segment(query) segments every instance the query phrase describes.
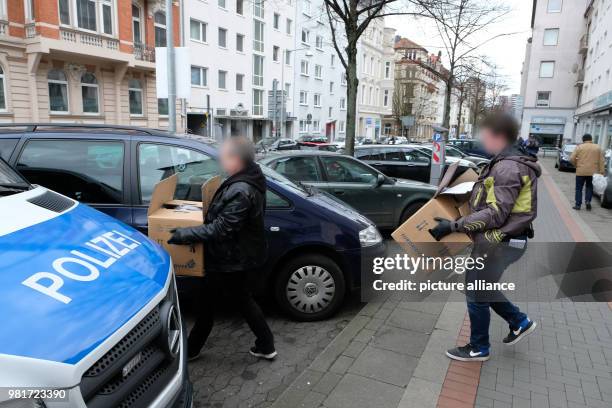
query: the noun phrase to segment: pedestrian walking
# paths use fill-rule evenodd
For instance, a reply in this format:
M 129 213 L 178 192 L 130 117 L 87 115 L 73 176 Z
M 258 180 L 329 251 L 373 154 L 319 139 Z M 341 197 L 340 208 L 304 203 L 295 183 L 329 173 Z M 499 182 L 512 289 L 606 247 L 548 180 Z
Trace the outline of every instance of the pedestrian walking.
M 584 200 L 586 205 L 586 209 L 590 211 L 592 209 L 591 202 L 593 194 L 593 174 L 598 173 L 603 175 L 605 172 L 605 163 L 604 154 L 601 148 L 597 145 L 592 143 L 592 137 L 589 133 L 582 136 L 583 143 L 576 147 L 571 156 L 570 161 L 576 168 L 575 199 L 574 210 L 580 210 L 582 203 L 584 186 L 586 185 L 586 190 L 584 196 Z
M 457 220 L 438 219 L 438 225 L 429 232 L 438 240 L 455 231 L 467 233 L 474 242 L 472 257 L 482 257 L 486 258 L 484 271 L 473 269 L 466 272 L 466 283 L 482 281 L 497 281 L 509 265 L 517 261 L 524 254 L 528 238 L 533 237 L 532 223 L 537 214 L 537 180 L 541 173 L 536 157 L 528 153 L 524 147 L 516 144 L 519 126 L 512 116 L 502 113 L 495 113 L 485 119 L 481 126 L 481 140 L 486 151 L 494 156 L 489 164 L 482 170 L 472 191 L 469 203 L 471 213 Z M 502 342 L 507 345 L 514 345 L 536 328 L 536 322 L 532 320 L 500 292 L 466 292 L 467 307 L 471 326 L 470 342 L 466 345 L 447 350 L 446 354 L 449 358 L 462 361 L 487 361 L 490 357 L 489 329 L 491 308 L 508 323 L 510 332 Z
M 539 145 L 538 141 L 534 135 L 530 135 L 525 143 L 525 150 L 530 154 L 533 156 L 537 157 L 537 155 L 539 151 Z
M 176 244 L 204 243 L 206 273 L 202 281 L 197 320 L 188 337 L 188 358 L 193 359 L 198 357 L 213 327 L 214 311 L 222 292 L 227 292 L 231 300 L 237 304 L 243 316 L 256 337 L 255 346 L 250 349 L 250 353 L 259 358 L 274 359 L 276 354 L 273 335 L 258 304 L 254 301 L 251 291 L 259 269 L 265 260 L 266 244 L 264 229 L 264 220 L 266 185 L 265 177 L 260 168 L 254 161 L 255 151 L 252 142 L 243 137 L 232 137 L 223 143 L 220 149 L 220 165 L 229 177 L 223 182 L 215 193 L 206 215 L 204 225 L 176 229 L 168 243 Z

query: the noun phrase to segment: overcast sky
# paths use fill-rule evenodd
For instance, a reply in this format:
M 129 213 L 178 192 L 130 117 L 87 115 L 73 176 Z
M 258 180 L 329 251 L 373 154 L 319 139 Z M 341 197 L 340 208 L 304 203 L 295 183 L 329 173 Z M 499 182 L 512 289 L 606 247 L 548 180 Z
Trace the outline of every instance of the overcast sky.
M 519 34 L 498 38 L 480 48 L 480 54 L 485 55 L 498 66 L 499 75 L 503 75 L 509 87 L 507 94 L 520 93 L 520 74 L 524 57 L 525 45 L 531 34 L 530 27 L 532 0 L 504 0 L 513 11 L 502 21 L 481 34 L 479 40 L 483 41 L 498 34 L 515 32 Z M 419 20 L 404 16 L 392 16 L 386 18 L 386 26 L 392 27 L 397 30 L 397 34 L 408 38 L 424 47 L 431 53 L 437 54 L 440 49 L 444 53 L 435 24 L 425 19 Z

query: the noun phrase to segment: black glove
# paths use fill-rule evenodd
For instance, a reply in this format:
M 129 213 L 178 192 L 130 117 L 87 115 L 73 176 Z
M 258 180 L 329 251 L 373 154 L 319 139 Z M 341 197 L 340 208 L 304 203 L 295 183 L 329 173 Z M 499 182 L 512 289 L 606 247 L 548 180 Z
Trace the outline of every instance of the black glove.
M 440 241 L 441 239 L 455 231 L 456 222 L 448 220 L 444 218 L 438 217 L 434 217 L 434 220 L 438 222 L 438 223 L 433 229 L 429 229 L 429 233 L 437 240 L 435 241 Z
M 184 245 L 189 244 L 189 240 L 188 242 L 185 235 L 185 229 L 181 228 L 176 228 L 169 231 L 173 234 L 171 237 L 167 242 L 168 244 L 179 245 Z

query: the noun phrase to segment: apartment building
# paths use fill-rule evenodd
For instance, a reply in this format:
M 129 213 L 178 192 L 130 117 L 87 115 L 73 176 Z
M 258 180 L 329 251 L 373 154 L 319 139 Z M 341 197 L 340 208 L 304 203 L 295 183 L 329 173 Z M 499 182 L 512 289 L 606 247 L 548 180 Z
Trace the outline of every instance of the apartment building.
M 186 108 L 189 131 L 198 134 L 210 134 L 216 137 L 224 137 L 241 134 L 257 141 L 267 136 L 291 133 L 292 114 L 281 108 L 283 103 L 282 92 L 286 91 L 285 106 L 290 100 L 293 82 L 295 21 L 295 2 L 287 0 L 275 2 L 235 0 L 187 0 L 184 16 L 185 41 L 191 52 L 191 80 L 192 92 Z M 276 89 L 276 99 L 272 93 Z
M 155 46 L 166 46 L 166 12 L 162 2 L 145 0 L 0 0 L 0 107 L 0 122 L 67 122 L 130 125 L 160 128 L 167 127 L 167 100 L 157 100 L 155 86 Z M 172 10 L 176 28 L 175 35 L 177 46 L 179 42 L 179 4 L 175 3 Z
M 530 135 L 536 136 L 543 145 L 557 146 L 563 142 L 574 140 L 575 122 L 574 114 L 579 96 L 583 74 L 580 70 L 582 59 L 578 52 L 584 40 L 583 17 L 589 0 L 564 1 L 560 0 L 533 0 L 532 26 L 532 35 L 526 46 L 525 61 L 523 65 L 521 95 L 524 101 L 521 134 L 525 139 Z
M 384 19 L 374 19 L 363 35 L 358 44 L 358 62 L 357 69 L 359 81 L 359 85 L 357 110 L 356 135 L 374 140 L 378 140 L 383 132 L 383 120 L 385 116 L 392 114 L 392 101 L 394 82 L 394 63 L 395 53 L 393 48 L 395 35 L 395 29 L 384 27 Z M 389 126 L 386 133 L 390 133 Z
M 579 140 L 583 133 L 591 133 L 595 142 L 600 144 L 604 149 L 612 147 L 612 30 L 612 1 L 591 0 L 584 11 L 583 31 L 579 47 L 576 51 L 580 54 L 581 61 L 577 85 L 579 93 L 578 105 L 575 114 L 577 120 L 576 139 Z

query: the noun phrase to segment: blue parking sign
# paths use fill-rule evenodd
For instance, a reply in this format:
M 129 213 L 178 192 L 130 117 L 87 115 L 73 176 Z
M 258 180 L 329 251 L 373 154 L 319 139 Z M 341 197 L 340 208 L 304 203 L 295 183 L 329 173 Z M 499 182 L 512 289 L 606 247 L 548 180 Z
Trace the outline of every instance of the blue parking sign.
M 434 133 L 432 140 L 435 142 L 439 142 L 442 141 L 442 137 L 441 133 Z

